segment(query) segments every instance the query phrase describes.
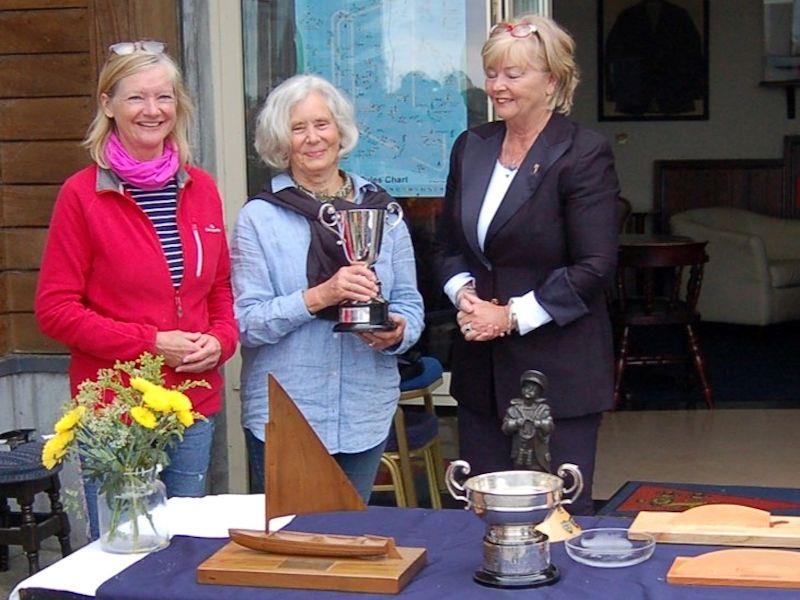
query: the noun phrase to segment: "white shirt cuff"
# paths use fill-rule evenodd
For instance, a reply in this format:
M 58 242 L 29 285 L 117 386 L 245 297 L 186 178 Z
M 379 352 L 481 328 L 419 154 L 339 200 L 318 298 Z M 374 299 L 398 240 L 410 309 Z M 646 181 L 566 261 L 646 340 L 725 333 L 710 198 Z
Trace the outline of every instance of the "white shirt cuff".
M 518 328 L 520 335 L 524 335 L 537 328 L 553 320 L 551 315 L 540 305 L 536 299 L 534 292 L 531 291 L 523 296 L 512 298 L 514 311 L 517 319 Z
M 461 272 L 451 277 L 444 286 L 444 291 L 451 301 L 453 305 L 457 308 L 457 299 L 456 297 L 459 290 L 465 285 L 474 282 L 474 277 L 468 272 Z

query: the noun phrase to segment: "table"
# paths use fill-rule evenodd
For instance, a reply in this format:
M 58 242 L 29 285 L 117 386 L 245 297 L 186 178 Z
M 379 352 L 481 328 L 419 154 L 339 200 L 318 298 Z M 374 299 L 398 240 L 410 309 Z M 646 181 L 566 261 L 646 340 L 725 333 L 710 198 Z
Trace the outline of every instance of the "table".
M 719 547 L 660 544 L 650 560 L 635 566 L 618 569 L 592 568 L 572 561 L 566 554 L 563 543 L 552 544 L 552 559 L 561 571 L 561 581 L 552 586 L 530 591 L 491 589 L 472 582 L 472 573 L 481 563 L 481 541 L 484 531 L 483 523 L 471 512 L 459 510 L 403 509 L 385 507 L 370 507 L 367 512 L 333 513 L 296 517 L 287 528 L 297 530 L 349 534 L 369 533 L 394 536 L 401 546 L 425 546 L 428 550 L 428 564 L 398 597 L 411 600 L 456 598 L 467 600 L 536 598 L 540 600 L 582 598 L 623 600 L 712 600 L 723 599 L 752 600 L 797 598 L 797 591 L 760 589 L 672 586 L 665 582 L 666 573 L 675 556 L 695 556 Z M 146 556 L 98 587 L 95 596 L 101 600 L 170 600 L 184 598 L 195 600 L 246 600 L 266 598 L 270 600 L 331 599 L 355 598 L 365 600 L 392 597 L 383 595 L 200 585 L 195 582 L 195 567 L 228 541 L 178 535 L 167 549 Z M 584 517 L 577 520 L 584 527 L 627 527 L 631 520 L 611 517 Z M 33 577 L 20 584 L 27 588 Z M 214 520 L 219 523 L 225 520 L 218 514 Z M 205 499 L 194 499 L 198 506 Z
M 655 246 L 671 246 L 682 245 L 695 242 L 692 238 L 684 236 L 679 236 L 664 234 L 623 234 L 619 236 L 619 247 L 626 247 Z
M 167 503 L 171 530 L 174 535 L 219 538 L 227 536 L 227 528 L 263 529 L 265 520 L 264 505 L 264 495 L 213 495 L 202 498 L 170 498 Z M 73 595 L 63 597 L 76 598 L 92 598 L 103 583 L 147 556 L 143 554 L 120 555 L 104 552 L 100 547 L 99 542 L 95 541 L 19 583 L 10 595 L 9 600 L 19 600 L 21 588 L 30 588 L 62 591 Z M 291 521 L 291 516 L 272 520 L 271 525 L 273 529 L 279 528 Z M 58 597 L 51 594 L 46 597 Z

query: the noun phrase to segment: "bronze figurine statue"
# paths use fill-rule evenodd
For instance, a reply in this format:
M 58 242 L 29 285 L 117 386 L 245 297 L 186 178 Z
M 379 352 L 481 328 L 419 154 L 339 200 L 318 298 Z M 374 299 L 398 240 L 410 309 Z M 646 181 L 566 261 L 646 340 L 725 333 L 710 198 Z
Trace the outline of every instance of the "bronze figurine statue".
M 503 433 L 512 437 L 511 459 L 519 469 L 533 470 L 551 473 L 549 444 L 550 436 L 554 428 L 554 421 L 544 395 L 548 385 L 547 378 L 543 373 L 533 370 L 527 370 L 521 376 L 521 398 L 512 399 L 504 417 L 502 428 Z

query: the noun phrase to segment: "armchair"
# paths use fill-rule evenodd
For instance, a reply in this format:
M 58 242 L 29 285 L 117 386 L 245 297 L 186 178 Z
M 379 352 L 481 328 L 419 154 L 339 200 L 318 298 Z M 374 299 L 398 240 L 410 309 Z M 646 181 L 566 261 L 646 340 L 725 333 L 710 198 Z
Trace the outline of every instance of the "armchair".
M 709 257 L 698 307 L 703 320 L 738 324 L 763 325 L 800 318 L 800 221 L 775 218 L 736 208 L 712 207 L 689 210 L 673 215 L 670 220 L 671 232 L 676 235 L 688 236 L 697 241 L 708 241 L 707 250 Z

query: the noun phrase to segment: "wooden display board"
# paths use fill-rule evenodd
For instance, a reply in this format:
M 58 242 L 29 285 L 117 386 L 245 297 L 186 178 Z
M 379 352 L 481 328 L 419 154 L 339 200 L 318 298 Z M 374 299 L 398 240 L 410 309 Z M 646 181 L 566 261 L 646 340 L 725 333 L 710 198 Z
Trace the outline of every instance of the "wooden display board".
M 773 588 L 788 589 L 800 589 L 800 553 L 793 551 L 766 549 L 728 549 L 711 552 L 694 557 L 677 557 L 667 575 L 667 583 L 682 585 L 702 585 Z
M 767 511 L 739 505 L 713 504 L 693 508 L 680 513 L 641 511 L 629 529 L 629 538 L 634 539 L 643 539 L 643 534 L 653 535 L 658 542 L 694 544 L 769 547 L 774 548 L 800 548 L 800 517 L 773 516 Z
M 200 565 L 197 571 L 197 582 L 207 584 L 328 590 L 396 594 L 426 565 L 426 550 L 422 548 L 397 548 L 400 557 L 375 559 L 310 557 L 262 553 L 231 542 Z

